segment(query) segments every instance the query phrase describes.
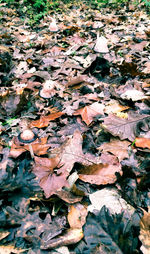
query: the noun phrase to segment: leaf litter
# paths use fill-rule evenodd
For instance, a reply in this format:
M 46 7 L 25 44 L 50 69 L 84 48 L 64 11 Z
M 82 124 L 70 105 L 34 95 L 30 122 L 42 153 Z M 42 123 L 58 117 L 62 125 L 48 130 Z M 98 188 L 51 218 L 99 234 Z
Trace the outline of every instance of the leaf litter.
M 7 4 L 0 4 L 2 14 L 0 18 L 1 22 L 0 67 L 0 164 L 0 202 L 1 244 L 0 248 L 2 253 L 56 253 L 59 247 L 65 248 L 65 253 L 140 253 L 148 254 L 149 250 L 149 208 L 150 204 L 149 191 L 150 136 L 149 132 L 150 122 L 149 93 L 149 33 L 148 28 L 149 18 L 142 8 L 142 3 L 138 6 L 132 5 L 114 8 L 94 9 L 82 1 L 80 5 L 74 3 L 69 9 L 67 5 L 58 13 L 49 13 L 40 23 L 38 27 L 30 28 L 18 15 L 14 7 L 8 8 Z M 36 135 L 37 139 L 29 144 L 18 142 L 20 133 L 26 129 L 32 130 Z

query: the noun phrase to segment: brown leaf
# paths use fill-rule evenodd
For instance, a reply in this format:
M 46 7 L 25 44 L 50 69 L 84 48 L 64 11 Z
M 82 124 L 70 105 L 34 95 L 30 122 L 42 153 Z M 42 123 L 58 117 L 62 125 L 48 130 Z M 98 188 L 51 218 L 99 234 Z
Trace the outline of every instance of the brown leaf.
M 59 112 L 55 113 L 53 113 L 46 116 L 41 116 L 39 120 L 32 121 L 30 124 L 30 128 L 36 127 L 39 128 L 47 127 L 50 121 L 55 120 L 55 119 L 60 117 L 65 113 Z
M 66 179 L 66 175 L 62 173 L 58 174 L 54 170 L 58 171 L 57 170 L 57 166 L 59 165 L 60 161 L 59 157 L 55 157 L 50 159 L 49 158 L 45 158 L 35 157 L 35 164 L 33 168 L 33 171 L 40 181 L 40 186 L 44 191 L 46 198 L 48 198 L 58 190 L 60 190 L 62 187 L 67 186 L 68 188 L 68 183 Z
M 86 207 L 79 203 L 72 205 L 69 207 L 69 212 L 67 218 L 68 216 L 68 221 L 71 228 L 82 228 L 82 227 L 85 223 L 86 222 L 86 218 L 87 214 L 88 214 L 87 209 Z
M 78 242 L 82 239 L 84 235 L 83 236 L 83 232 L 81 228 L 79 229 L 80 228 L 75 229 L 77 228 L 71 228 L 69 229 L 68 229 L 64 235 L 53 239 L 47 242 L 43 242 L 45 243 L 41 246 L 41 249 L 50 249 L 55 248 L 66 245 L 74 244 Z
M 80 75 L 80 76 L 73 78 L 69 81 L 67 82 L 66 86 L 68 87 L 69 86 L 73 86 L 78 84 L 82 82 L 85 82 L 87 78 L 87 76 L 85 75 Z
M 46 154 L 48 149 L 51 145 L 49 144 L 47 144 L 47 137 L 42 137 L 44 138 L 38 139 L 32 143 L 32 149 L 34 154 L 40 156 L 40 155 L 44 155 Z M 16 141 L 16 139 L 15 137 L 12 141 L 12 143 L 9 156 L 15 158 L 16 158 L 22 154 L 22 153 L 26 151 L 30 151 L 30 149 L 29 145 L 21 144 Z
M 79 179 L 85 182 L 98 185 L 103 184 L 111 184 L 115 182 L 117 178 L 116 177 L 115 173 L 119 172 L 120 174 L 121 172 L 121 166 L 118 162 L 118 165 L 102 164 L 101 162 L 100 164 L 96 164 L 89 166 L 85 166 L 79 173 Z
M 148 124 L 145 122 L 148 121 L 150 117 L 149 115 L 134 115 L 134 117 L 130 115 L 128 115 L 128 119 L 120 118 L 112 114 L 110 115 L 104 119 L 103 127 L 113 135 L 115 136 L 119 136 L 121 140 L 127 139 L 131 141 L 132 141 L 135 139 L 137 131 L 137 125 L 139 125 L 139 123 L 146 124 L 144 125 Z
M 101 145 L 98 149 L 103 151 L 104 152 L 109 152 L 113 154 L 118 157 L 119 161 L 123 160 L 124 158 L 128 158 L 128 147 L 130 144 L 130 142 L 126 141 L 122 141 L 115 139 L 117 140 L 112 140 L 108 143 L 105 143 Z
M 140 224 L 140 234 L 139 238 L 142 243 L 142 245 L 140 249 L 141 249 L 142 253 L 147 254 L 149 254 L 150 252 L 150 212 L 148 212 L 144 211 L 144 215 L 141 219 Z M 150 211 L 150 206 L 149 209 Z
M 97 102 L 93 103 L 93 104 L 89 106 L 84 106 L 86 107 L 77 110 L 74 114 L 75 115 L 81 115 L 83 121 L 88 125 L 93 121 L 94 117 L 98 116 L 96 115 L 104 114 L 103 109 L 104 111 L 104 105 Z
M 71 192 L 67 190 L 60 190 L 62 191 L 58 191 L 57 190 L 56 195 L 69 204 L 73 204 L 78 202 L 82 200 L 82 197 L 80 196 L 75 195 Z
M 82 136 L 79 130 L 77 129 L 74 133 L 74 135 L 65 142 L 62 146 L 51 151 L 51 153 L 54 157 L 55 156 L 59 155 L 60 161 L 60 162 L 63 166 L 60 168 L 59 172 L 66 172 L 64 173 L 68 176 L 73 167 L 74 163 L 76 162 L 80 163 L 84 165 L 91 165 L 91 164 L 99 162 L 99 157 L 92 156 L 91 154 L 84 154 L 82 150 Z

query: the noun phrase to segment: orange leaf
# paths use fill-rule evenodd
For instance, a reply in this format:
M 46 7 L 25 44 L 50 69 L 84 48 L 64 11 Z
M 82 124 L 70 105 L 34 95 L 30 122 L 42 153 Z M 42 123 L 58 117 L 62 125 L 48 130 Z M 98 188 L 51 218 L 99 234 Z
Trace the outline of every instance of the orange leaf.
M 47 127 L 50 121 L 55 120 L 57 118 L 58 118 L 64 114 L 65 113 L 59 112 L 55 113 L 53 113 L 46 116 L 41 116 L 39 120 L 32 121 L 30 124 L 30 128 L 36 127 L 39 128 Z
M 145 148 L 149 148 L 150 150 L 150 138 L 136 138 L 135 145 L 138 147 Z
M 71 228 L 83 228 L 81 227 L 85 224 L 86 220 L 86 217 L 88 213 L 87 210 L 82 204 L 78 203 L 70 206 L 70 210 L 68 214 L 68 221 Z
M 93 104 L 89 106 L 84 106 L 86 107 L 77 110 L 74 114 L 75 115 L 81 115 L 83 121 L 88 125 L 93 121 L 94 117 L 95 117 L 100 114 L 103 114 L 104 105 L 97 102 L 93 103 Z
M 33 153 L 40 156 L 41 155 L 42 155 L 46 154 L 48 149 L 51 145 L 49 144 L 47 144 L 47 137 L 42 137 L 44 138 L 38 139 L 31 144 L 32 145 Z M 29 145 L 20 145 L 20 143 L 17 143 L 16 139 L 14 139 L 13 138 L 10 152 L 10 156 L 14 158 L 16 158 L 22 154 L 22 153 L 26 151 L 30 151 L 30 149 Z

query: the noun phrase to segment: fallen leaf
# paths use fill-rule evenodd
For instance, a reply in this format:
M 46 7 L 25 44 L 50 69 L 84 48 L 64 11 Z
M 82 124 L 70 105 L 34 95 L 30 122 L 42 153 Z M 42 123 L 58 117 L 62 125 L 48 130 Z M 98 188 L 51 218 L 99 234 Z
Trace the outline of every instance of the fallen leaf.
M 141 137 L 137 138 L 136 137 L 135 144 L 137 147 L 145 148 L 149 148 L 150 150 L 150 138 L 143 138 L 145 137 L 141 138 L 143 137 L 139 138 Z
M 109 116 L 104 119 L 103 127 L 114 136 L 119 136 L 121 140 L 127 139 L 131 141 L 133 141 L 135 138 L 137 134 L 139 126 L 140 123 L 146 126 L 147 126 L 148 121 L 150 120 L 150 116 L 148 115 L 133 115 L 135 116 L 128 115 L 128 119 L 120 118 L 114 115 L 110 114 Z
M 88 213 L 87 210 L 87 208 L 83 205 L 79 203 L 77 203 L 75 204 L 70 206 L 69 209 L 68 216 L 67 216 L 69 224 L 71 228 L 83 228 L 81 227 L 85 224 L 86 220 L 86 217 Z
M 128 158 L 128 148 L 130 144 L 130 142 L 126 141 L 122 141 L 114 139 L 115 140 L 111 140 L 109 143 L 105 143 L 101 145 L 98 149 L 99 150 L 103 151 L 105 154 L 105 152 L 109 152 L 113 154 L 117 157 L 118 157 L 119 161 L 123 160 L 124 158 Z
M 109 51 L 107 44 L 107 39 L 103 36 L 99 37 L 98 37 L 96 41 L 95 48 L 94 46 L 94 51 L 98 52 L 99 53 L 108 53 Z
M 104 205 L 99 212 L 95 214 L 89 213 L 86 219 L 86 223 L 83 229 L 84 239 L 77 245 L 75 249 L 75 253 L 95 253 L 93 254 L 100 253 L 110 253 L 108 254 L 115 253 L 119 254 L 128 253 L 134 253 L 134 250 L 137 248 L 138 244 L 137 229 L 138 231 L 139 222 L 137 218 L 138 217 L 136 213 L 132 214 L 132 215 L 125 211 L 120 214 L 111 214 L 109 210 Z M 105 252 L 95 252 L 95 248 L 99 246 L 99 245 L 105 247 Z
M 14 248 L 16 247 L 12 245 L 5 246 L 5 245 L 2 246 L 0 246 L 0 253 L 3 254 L 11 254 L 12 253 L 17 254 L 25 252 L 26 250 Z
M 99 185 L 103 184 L 103 185 L 107 184 L 111 184 L 115 182 L 117 180 L 116 173 L 118 173 L 122 174 L 121 170 L 121 166 L 119 163 L 116 165 L 105 164 L 99 163 L 101 164 L 94 164 L 90 166 L 84 166 L 79 172 L 79 179 L 85 182 L 91 183 L 92 184 Z
M 104 112 L 108 114 L 112 113 L 116 114 L 115 113 L 121 112 L 130 108 L 128 106 L 124 106 L 120 104 L 119 103 L 119 102 L 115 100 L 111 100 L 111 101 L 107 103 L 104 109 Z
M 51 195 L 56 193 L 56 191 L 61 190 L 61 188 L 65 186 L 69 188 L 68 183 L 66 179 L 66 174 L 60 173 L 62 174 L 57 174 L 57 170 L 59 166 L 60 160 L 58 156 L 53 158 L 46 158 L 36 157 L 35 155 L 35 164 L 32 169 L 34 173 L 38 178 L 40 182 L 39 183 L 40 186 L 44 191 L 46 198 L 49 198 Z
M 143 100 L 144 99 L 148 99 L 148 96 L 145 96 L 143 92 L 135 89 L 130 89 L 132 90 L 128 90 L 122 94 L 121 95 L 120 97 L 123 99 L 135 101 Z
M 56 191 L 56 193 L 55 193 L 60 199 L 65 201 L 65 202 L 69 204 L 73 204 L 81 201 L 82 199 L 82 197 L 80 196 L 75 195 L 71 192 L 68 190 L 59 190 L 61 191 Z
M 54 18 L 50 17 L 51 21 L 49 28 L 50 32 L 58 32 L 59 29 Z
M 84 154 L 82 150 L 82 143 L 83 141 L 82 136 L 79 130 L 77 128 L 74 133 L 72 137 L 68 139 L 65 143 L 58 148 L 56 148 L 51 151 L 51 155 L 54 156 L 55 156 L 59 155 L 60 161 L 60 162 L 63 166 L 60 168 L 59 172 L 64 172 L 65 170 L 65 173 L 68 177 L 68 175 L 72 169 L 75 162 L 82 163 L 80 164 L 87 165 L 91 165 L 94 163 L 99 163 L 100 159 L 101 158 L 91 155 L 93 154 L 86 153 Z
M 143 254 L 149 254 L 150 252 L 150 212 L 147 212 L 144 210 L 142 211 L 144 211 L 144 215 L 141 219 L 140 224 L 140 234 L 139 238 L 142 243 L 142 244 L 141 248 L 140 248 Z M 150 207 L 149 206 L 149 211 L 150 211 Z
M 53 113 L 46 116 L 41 116 L 39 120 L 37 120 L 30 122 L 29 127 L 30 125 L 30 128 L 36 127 L 39 128 L 47 127 L 50 121 L 52 121 L 62 116 L 64 113 L 60 112 L 56 112 L 58 113 Z
M 91 203 L 88 207 L 88 211 L 94 213 L 94 210 L 96 210 L 100 211 L 103 206 L 105 206 L 109 209 L 112 214 L 118 214 L 122 212 L 124 210 L 128 210 L 129 213 L 132 214 L 134 213 L 135 209 L 124 200 L 121 196 L 119 192 L 116 188 L 105 188 L 101 190 L 99 190 L 91 194 L 89 194 L 89 198 Z
M 44 243 L 41 247 L 41 249 L 49 249 L 56 248 L 61 246 L 74 244 L 78 242 L 82 239 L 84 235 L 83 236 L 83 232 L 81 228 L 71 228 L 67 230 L 65 234 L 62 235 L 64 236 L 60 236 L 49 241 Z
M 47 144 L 47 137 L 42 137 L 44 138 L 38 139 L 32 143 L 32 149 L 34 154 L 40 156 L 40 155 L 44 155 L 46 154 L 48 149 L 51 145 L 49 144 Z M 16 138 L 15 137 L 12 141 L 10 152 L 9 156 L 15 158 L 16 158 L 22 154 L 22 153 L 26 151 L 30 151 L 30 149 L 29 145 L 21 144 L 20 146 L 20 143 L 16 142 Z
M 86 106 L 83 108 L 77 110 L 74 114 L 75 115 L 81 115 L 83 121 L 88 125 L 94 120 L 94 116 L 95 117 L 98 115 L 102 115 L 104 114 L 103 109 L 104 111 L 104 105 L 97 102 L 94 103 L 89 106 Z

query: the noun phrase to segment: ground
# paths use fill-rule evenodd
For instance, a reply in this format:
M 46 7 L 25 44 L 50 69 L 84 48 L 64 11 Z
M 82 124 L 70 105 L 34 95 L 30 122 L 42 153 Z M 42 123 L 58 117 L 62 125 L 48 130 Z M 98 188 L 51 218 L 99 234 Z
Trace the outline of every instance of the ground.
M 114 8 L 107 6 L 103 8 L 97 8 L 82 2 L 66 5 L 62 5 L 56 12 L 53 8 L 37 23 L 32 24 L 31 20 L 23 15 L 20 9 L 14 5 L 0 4 L 0 77 L 1 81 L 0 94 L 0 191 L 0 222 L 1 226 L 0 235 L 1 242 L 0 253 L 63 253 L 68 254 L 83 253 L 148 253 L 150 249 L 150 213 L 149 171 L 150 157 L 150 96 L 149 89 L 150 85 L 149 38 L 150 34 L 149 25 L 149 17 L 142 5 L 120 5 Z

